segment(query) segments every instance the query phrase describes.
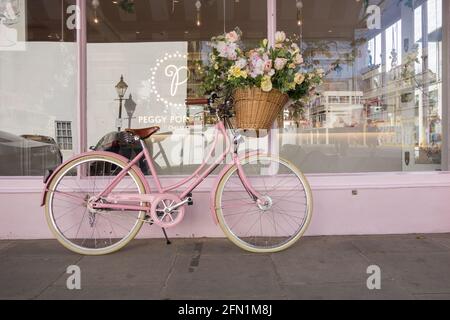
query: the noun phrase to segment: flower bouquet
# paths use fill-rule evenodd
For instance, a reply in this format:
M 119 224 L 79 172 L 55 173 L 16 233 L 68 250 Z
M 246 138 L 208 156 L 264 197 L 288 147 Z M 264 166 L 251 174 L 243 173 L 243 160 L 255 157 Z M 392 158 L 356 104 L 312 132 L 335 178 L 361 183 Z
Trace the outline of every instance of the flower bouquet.
M 276 32 L 275 45 L 270 47 L 267 39 L 262 40 L 259 47 L 245 51 L 242 46 L 240 29 L 237 29 L 227 34 L 212 38 L 210 45 L 212 50 L 209 56 L 209 64 L 205 69 L 205 78 L 203 86 L 205 93 L 220 92 L 227 96 L 232 96 L 234 101 L 237 128 L 246 129 L 270 129 L 279 114 L 288 101 L 296 102 L 310 95 L 317 86 L 321 84 L 324 74 L 324 70 L 307 68 L 304 62 L 299 46 L 292 40 L 287 38 L 285 32 Z

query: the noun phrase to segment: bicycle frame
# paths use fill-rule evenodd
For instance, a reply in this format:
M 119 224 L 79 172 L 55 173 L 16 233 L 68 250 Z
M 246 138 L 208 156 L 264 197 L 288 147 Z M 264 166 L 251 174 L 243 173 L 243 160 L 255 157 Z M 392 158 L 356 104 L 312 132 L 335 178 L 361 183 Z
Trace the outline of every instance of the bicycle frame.
M 162 184 L 157 172 L 152 158 L 144 142 L 141 140 L 143 151 L 132 160 L 128 164 L 108 185 L 100 194 L 94 196 L 92 207 L 99 210 L 105 209 L 129 211 L 144 211 L 149 212 L 151 208 L 151 204 L 158 195 L 174 192 L 178 189 L 191 183 L 179 196 L 182 201 L 190 197 L 191 193 L 224 161 L 231 150 L 232 144 L 223 121 L 219 121 L 215 127 L 215 137 L 210 152 L 196 171 L 190 176 L 175 184 L 165 187 Z M 138 171 L 137 172 L 145 186 L 146 194 L 127 194 L 123 193 L 119 194 L 111 194 L 118 185 L 130 170 Z M 236 165 L 241 180 L 245 188 L 251 197 L 256 201 L 262 197 L 254 190 L 242 169 L 236 148 L 233 154 L 233 163 L 229 166 Z M 137 165 L 142 158 L 145 158 L 149 168 L 157 189 L 157 193 L 152 192 L 150 187 L 142 172 Z M 213 158 L 220 136 L 224 137 L 225 145 L 225 149 L 223 153 L 213 161 L 211 165 L 207 165 Z M 47 186 L 58 171 L 57 169 L 54 174 L 47 183 Z M 106 201 L 106 203 L 97 202 L 101 199 Z M 139 205 L 125 204 L 130 203 L 140 203 Z M 48 185 L 44 191 L 48 193 Z M 237 139 L 233 142 L 237 145 Z

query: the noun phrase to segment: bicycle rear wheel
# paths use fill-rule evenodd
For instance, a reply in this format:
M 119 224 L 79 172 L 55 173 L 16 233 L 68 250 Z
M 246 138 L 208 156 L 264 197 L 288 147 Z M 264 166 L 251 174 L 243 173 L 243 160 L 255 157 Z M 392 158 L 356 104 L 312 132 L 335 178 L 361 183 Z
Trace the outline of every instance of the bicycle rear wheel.
M 229 169 L 221 179 L 215 197 L 216 213 L 220 226 L 229 239 L 235 244 L 245 250 L 257 253 L 270 253 L 277 252 L 287 249 L 300 239 L 308 227 L 312 217 L 312 193 L 309 185 L 303 174 L 293 165 L 285 160 L 270 156 L 252 156 L 240 161 L 245 175 L 254 189 L 263 197 L 264 203 L 253 198 L 244 186 L 239 175 L 238 169 L 235 165 Z
M 60 243 L 73 252 L 85 255 L 104 255 L 118 251 L 136 236 L 143 224 L 145 217 L 145 212 L 141 211 L 99 210 L 90 209 L 88 205 L 89 200 L 103 191 L 109 183 L 128 165 L 119 158 L 107 155 L 92 154 L 80 158 L 66 164 L 61 168 L 49 185 L 45 208 L 46 217 L 49 227 Z M 112 191 L 113 194 L 127 193 L 136 194 L 145 194 L 145 188 L 138 174 L 132 168 Z

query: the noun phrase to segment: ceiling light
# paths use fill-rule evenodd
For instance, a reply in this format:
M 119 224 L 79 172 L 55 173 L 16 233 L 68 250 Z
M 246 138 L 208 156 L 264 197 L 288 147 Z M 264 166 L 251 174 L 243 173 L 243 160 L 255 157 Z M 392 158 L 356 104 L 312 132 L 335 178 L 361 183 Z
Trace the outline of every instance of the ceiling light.
M 195 5 L 197 11 L 197 15 L 196 24 L 199 28 L 201 25 L 201 10 L 202 4 L 200 0 L 197 0 L 195 4 Z

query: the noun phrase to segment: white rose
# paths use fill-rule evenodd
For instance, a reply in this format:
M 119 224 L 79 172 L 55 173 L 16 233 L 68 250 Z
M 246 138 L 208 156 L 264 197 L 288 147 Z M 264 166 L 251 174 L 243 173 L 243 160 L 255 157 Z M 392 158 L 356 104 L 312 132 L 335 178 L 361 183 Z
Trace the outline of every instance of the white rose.
M 294 63 L 298 65 L 303 64 L 304 60 L 301 54 L 297 54 L 294 58 Z
M 277 31 L 279 32 L 276 32 L 275 37 L 275 42 L 278 44 L 282 43 L 286 40 L 286 36 L 285 32 L 281 31 Z

